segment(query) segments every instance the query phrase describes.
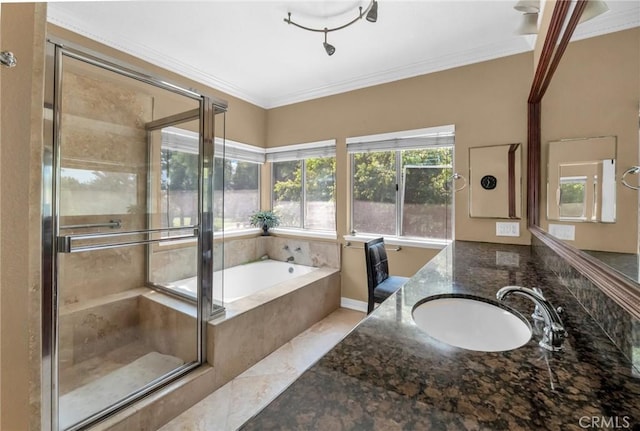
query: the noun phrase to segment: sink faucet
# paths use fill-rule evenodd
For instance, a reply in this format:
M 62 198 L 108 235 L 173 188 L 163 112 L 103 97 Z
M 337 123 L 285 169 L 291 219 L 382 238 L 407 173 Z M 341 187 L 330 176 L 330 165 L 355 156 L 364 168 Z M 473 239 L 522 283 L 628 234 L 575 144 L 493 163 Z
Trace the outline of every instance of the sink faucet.
M 294 261 L 294 257 L 292 256 L 289 257 L 285 260 L 288 262 L 292 262 Z
M 539 343 L 540 346 L 551 351 L 561 351 L 563 342 L 567 335 L 558 313 L 551 303 L 540 294 L 531 289 L 518 286 L 507 286 L 502 288 L 497 292 L 496 296 L 498 300 L 502 301 L 511 294 L 517 294 L 531 299 L 538 307 L 541 313 L 545 323 L 542 340 Z

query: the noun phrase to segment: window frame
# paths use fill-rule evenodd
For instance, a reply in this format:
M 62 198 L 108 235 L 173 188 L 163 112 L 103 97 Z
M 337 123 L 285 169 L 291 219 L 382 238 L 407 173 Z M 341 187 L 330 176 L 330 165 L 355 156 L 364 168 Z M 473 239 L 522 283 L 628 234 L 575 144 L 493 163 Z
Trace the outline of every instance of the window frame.
M 270 173 L 270 196 L 269 205 L 271 210 L 274 210 L 275 184 L 274 171 L 274 164 L 279 162 L 294 161 L 301 162 L 301 186 L 300 215 L 301 227 L 283 226 L 271 230 L 275 232 L 288 233 L 317 238 L 337 238 L 337 211 L 336 186 L 337 166 L 333 171 L 333 181 L 334 187 L 333 204 L 334 208 L 333 217 L 333 229 L 313 229 L 305 227 L 305 222 L 307 219 L 307 192 L 306 188 L 307 174 L 307 159 L 326 158 L 334 158 L 337 165 L 336 150 L 336 139 L 322 141 L 284 146 L 270 148 L 266 150 Z
M 349 235 L 344 237 L 353 240 L 360 237 L 364 239 L 383 236 L 390 239 L 389 243 L 400 245 L 409 244 L 420 244 L 438 247 L 451 243 L 455 237 L 454 221 L 455 217 L 455 193 L 452 193 L 451 212 L 451 235 L 449 239 L 406 236 L 401 235 L 402 231 L 402 220 L 404 184 L 402 160 L 402 150 L 423 150 L 441 148 L 451 148 L 452 155 L 451 170 L 455 173 L 455 126 L 449 125 L 429 128 L 387 133 L 382 134 L 347 138 L 347 149 L 349 160 Z M 355 230 L 354 215 L 355 155 L 369 152 L 395 152 L 396 195 L 395 202 L 395 235 L 390 235 L 371 232 L 360 232 Z M 420 147 L 412 146 L 402 147 L 402 139 L 410 140 L 435 138 L 436 140 L 441 137 L 454 139 L 452 144 L 431 144 Z M 348 148 L 350 145 L 361 146 L 370 144 L 374 149 L 361 150 Z M 386 141 L 389 148 L 383 147 Z M 375 149 L 378 143 L 380 148 Z
M 250 162 L 258 165 L 258 207 L 254 209 L 259 212 L 261 205 L 263 192 L 262 187 L 262 181 L 263 167 L 266 162 L 266 151 L 264 148 L 224 138 L 215 137 L 214 142 L 214 158 L 218 158 L 223 159 L 223 170 L 224 164 L 227 160 L 235 160 L 239 162 Z M 258 228 L 250 227 L 228 231 L 223 228 L 220 230 L 213 230 L 214 239 L 219 239 L 231 237 L 238 237 L 254 233 L 261 230 Z M 224 219 L 224 198 L 223 201 L 223 210 L 222 215 Z M 212 193 L 216 191 L 214 186 Z M 222 152 L 222 157 L 218 156 Z M 222 191 L 224 194 L 224 187 Z

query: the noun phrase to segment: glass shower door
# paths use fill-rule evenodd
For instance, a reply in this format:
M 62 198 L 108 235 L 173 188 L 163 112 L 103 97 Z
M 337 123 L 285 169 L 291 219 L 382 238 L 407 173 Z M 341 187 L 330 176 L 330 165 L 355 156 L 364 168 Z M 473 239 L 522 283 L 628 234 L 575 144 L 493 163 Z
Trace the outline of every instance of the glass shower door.
M 73 51 L 57 48 L 57 83 L 55 96 L 54 187 L 53 228 L 56 236 L 53 298 L 55 356 L 53 368 L 53 429 L 68 430 L 78 429 L 131 402 L 168 379 L 182 374 L 202 362 L 202 314 L 200 310 L 204 252 L 203 233 L 212 231 L 202 220 L 202 185 L 212 173 L 204 169 L 202 129 L 203 98 L 184 91 L 153 85 L 152 81 Z M 156 289 L 154 282 L 189 278 L 191 285 L 190 302 Z M 163 132 L 190 136 L 188 148 L 163 146 Z

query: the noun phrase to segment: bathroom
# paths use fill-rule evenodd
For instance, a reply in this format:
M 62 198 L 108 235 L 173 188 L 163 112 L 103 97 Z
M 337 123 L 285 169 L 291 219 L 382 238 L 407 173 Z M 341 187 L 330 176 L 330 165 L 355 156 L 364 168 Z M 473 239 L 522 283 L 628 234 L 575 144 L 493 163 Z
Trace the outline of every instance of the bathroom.
M 228 112 L 224 114 L 224 134 L 227 140 L 251 144 L 265 148 L 330 140 L 335 140 L 336 187 L 335 204 L 335 234 L 318 237 L 302 236 L 277 228 L 271 238 L 260 238 L 258 232 L 224 239 L 224 252 L 214 254 L 213 265 L 232 266 L 266 256 L 286 261 L 288 257 L 314 264 L 312 247 L 325 248 L 318 255 L 339 269 L 340 292 L 336 299 L 354 308 L 366 302 L 364 264 L 357 235 L 351 235 L 347 173 L 350 165 L 349 138 L 455 124 L 455 172 L 468 173 L 470 168 L 469 152 L 471 148 L 527 141 L 527 98 L 534 72 L 531 51 L 412 78 L 401 81 L 277 108 L 265 109 L 213 89 L 209 93 L 229 101 Z M 46 383 L 40 384 L 41 362 L 40 239 L 41 207 L 39 191 L 41 181 L 40 172 L 38 135 L 42 133 L 42 121 L 31 120 L 42 103 L 22 103 L 5 115 L 6 99 L 13 94 L 40 94 L 34 75 L 11 75 L 2 70 L 3 133 L 3 147 L 12 140 L 22 144 L 2 160 L 2 258 L 3 262 L 2 279 L 2 424 L 20 423 L 15 429 L 40 429 L 40 395 L 47 390 Z M 12 6 L 3 5 L 2 44 L 10 44 L 20 61 L 19 66 L 44 73 L 37 62 L 45 48 L 44 35 L 72 42 L 108 57 L 137 66 L 189 88 L 204 88 L 200 84 L 46 21 L 45 4 Z M 496 218 L 470 217 L 470 187 L 456 192 L 453 219 L 455 240 L 527 245 L 534 241 L 528 231 L 523 198 L 521 219 L 515 219 L 519 237 L 496 236 Z M 389 253 L 390 265 L 396 275 L 411 276 L 442 250 L 445 244 L 435 242 L 425 247 L 407 241 L 389 244 L 401 251 Z M 542 120 L 553 129 L 543 128 L 543 143 L 569 137 L 589 137 L 612 133 L 587 127 L 566 131 L 554 121 L 554 103 L 559 104 L 563 93 L 551 86 Z M 621 174 L 637 158 L 637 150 L 621 146 L 633 132 L 619 137 L 618 158 Z M 268 169 L 260 172 L 260 207 L 269 208 L 272 200 L 264 190 L 271 180 Z M 598 236 L 599 224 L 576 224 L 576 237 Z M 637 206 L 637 195 L 618 187 L 618 202 Z M 389 101 L 396 102 L 393 115 L 375 106 L 385 106 Z M 322 114 L 323 122 L 309 122 L 307 117 Z M 30 364 L 6 372 L 7 364 Z M 11 127 L 4 127 L 9 118 L 15 118 Z M 523 150 L 522 165 L 524 170 L 527 159 Z M 637 226 L 627 236 L 637 236 Z M 569 87 L 571 81 L 565 78 L 562 85 Z M 620 222 L 626 217 L 620 207 Z M 607 226 L 611 230 L 619 228 L 620 224 Z M 6 286 L 24 286 L 19 291 Z M 523 174 L 523 195 L 527 184 Z M 29 172 L 19 166 L 32 166 Z

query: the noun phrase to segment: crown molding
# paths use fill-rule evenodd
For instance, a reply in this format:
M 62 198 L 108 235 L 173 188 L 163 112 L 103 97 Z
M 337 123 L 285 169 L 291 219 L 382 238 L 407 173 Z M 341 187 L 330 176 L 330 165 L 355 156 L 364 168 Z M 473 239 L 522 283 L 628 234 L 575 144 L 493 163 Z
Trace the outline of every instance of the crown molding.
M 572 41 L 580 40 L 625 30 L 640 26 L 640 2 L 638 2 L 634 8 L 630 10 L 620 11 L 610 11 L 600 16 L 592 23 L 588 21 L 578 26 L 572 37 Z
M 340 81 L 334 84 L 316 87 L 286 94 L 272 98 L 260 97 L 240 87 L 158 51 L 114 33 L 105 28 L 98 27 L 88 28 L 87 24 L 54 6 L 49 8 L 48 21 L 54 24 L 168 70 L 265 109 L 269 109 L 329 96 L 414 77 L 530 51 L 534 48 L 531 38 L 523 37 L 513 38 L 505 42 L 497 43 L 418 61 L 411 64 Z M 639 13 L 616 13 L 611 11 L 601 16 L 596 22 L 583 24 L 583 28 L 576 31 L 574 40 L 583 39 L 640 26 L 640 5 L 633 10 Z

